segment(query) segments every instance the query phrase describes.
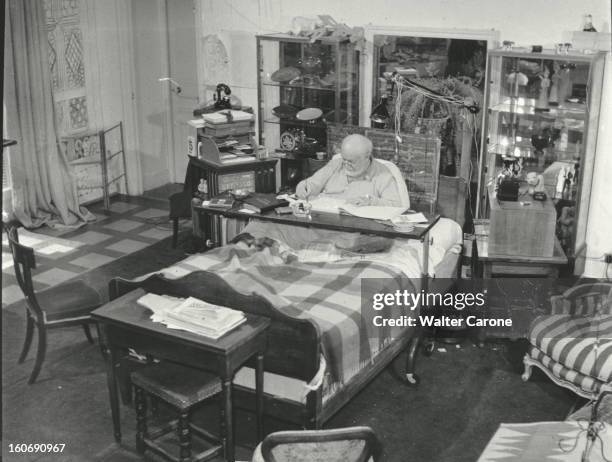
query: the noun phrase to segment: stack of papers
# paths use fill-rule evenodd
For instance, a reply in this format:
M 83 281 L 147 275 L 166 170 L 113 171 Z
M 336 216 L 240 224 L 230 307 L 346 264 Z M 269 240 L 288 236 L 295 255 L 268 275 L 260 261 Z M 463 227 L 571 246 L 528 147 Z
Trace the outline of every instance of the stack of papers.
M 138 299 L 138 303 L 154 312 L 150 318 L 155 322 L 159 322 L 170 328 L 183 330 L 215 339 L 219 338 L 231 330 L 244 322 L 246 318 L 243 312 L 225 307 L 214 305 L 192 297 L 185 299 L 153 294 L 146 294 Z
M 390 220 L 404 213 L 406 209 L 405 207 L 375 206 L 357 206 L 348 204 L 346 200 L 342 199 L 324 196 L 319 196 L 310 201 L 313 211 L 333 213 L 343 213 L 352 215 L 358 217 L 376 220 Z
M 228 109 L 212 113 L 207 113 L 202 115 L 204 122 L 212 124 L 218 124 L 227 123 L 231 121 L 235 122 L 244 121 L 250 121 L 254 119 L 254 115 L 245 111 L 233 110 Z M 227 116 L 230 115 L 230 118 Z

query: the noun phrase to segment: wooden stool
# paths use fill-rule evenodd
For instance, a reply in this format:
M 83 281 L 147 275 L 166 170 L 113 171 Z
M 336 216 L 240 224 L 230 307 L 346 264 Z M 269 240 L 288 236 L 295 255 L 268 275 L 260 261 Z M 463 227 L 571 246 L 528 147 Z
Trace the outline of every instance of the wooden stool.
M 221 392 L 221 380 L 213 374 L 167 362 L 162 362 L 144 368 L 131 374 L 132 382 L 135 389 L 135 402 L 137 421 L 136 448 L 139 453 L 143 454 L 147 448 L 170 461 L 177 462 L 198 462 L 207 460 L 221 453 L 224 447 L 219 444 L 221 440 L 203 429 L 194 425 L 190 421 L 191 410 L 197 405 Z M 146 397 L 145 392 L 177 409 L 179 415 L 178 419 L 172 421 L 156 432 L 147 432 L 147 420 Z M 170 454 L 154 440 L 175 430 L 177 431 L 180 448 L 180 454 L 178 458 Z M 192 431 L 196 435 L 217 445 L 192 457 L 191 452 Z

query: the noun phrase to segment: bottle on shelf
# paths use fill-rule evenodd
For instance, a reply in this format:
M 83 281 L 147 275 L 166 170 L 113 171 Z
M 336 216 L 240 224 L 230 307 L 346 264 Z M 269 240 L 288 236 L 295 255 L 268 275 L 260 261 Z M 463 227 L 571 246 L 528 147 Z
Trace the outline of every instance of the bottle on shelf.
M 564 124 L 560 132 L 560 136 L 558 144 L 558 150 L 562 152 L 566 152 L 568 148 L 568 130 L 566 125 Z

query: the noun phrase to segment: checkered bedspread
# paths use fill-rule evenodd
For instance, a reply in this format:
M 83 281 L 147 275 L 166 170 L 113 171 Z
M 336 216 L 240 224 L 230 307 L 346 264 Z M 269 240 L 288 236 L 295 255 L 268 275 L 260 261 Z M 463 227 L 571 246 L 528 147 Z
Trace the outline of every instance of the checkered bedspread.
M 334 381 L 345 382 L 373 360 L 374 356 L 384 347 L 404 332 L 406 328 L 396 327 L 376 327 L 372 321 L 375 315 L 398 317 L 408 312 L 399 312 L 400 308 L 377 311 L 373 309 L 371 298 L 364 300 L 362 296 L 362 280 L 368 277 L 368 291 L 391 292 L 400 289 L 415 290 L 415 285 L 397 269 L 372 261 L 358 260 L 318 263 L 300 263 L 296 261 L 289 264 L 280 256 L 276 246 L 263 248 L 247 247 L 244 243 L 218 248 L 203 254 L 190 257 L 161 272 L 166 278 L 179 278 L 191 272 L 201 270 L 213 272 L 243 294 L 257 293 L 265 298 L 275 307 L 287 315 L 297 318 L 306 318 L 313 321 L 321 333 L 323 353 L 328 363 Z

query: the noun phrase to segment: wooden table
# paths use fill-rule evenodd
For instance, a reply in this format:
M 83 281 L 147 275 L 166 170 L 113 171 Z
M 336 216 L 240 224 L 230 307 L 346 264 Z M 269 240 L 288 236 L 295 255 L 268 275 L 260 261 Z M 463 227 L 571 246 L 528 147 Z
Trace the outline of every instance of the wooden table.
M 428 276 L 429 248 L 430 242 L 429 231 L 440 219 L 440 214 L 424 214 L 428 219 L 427 223 L 415 225 L 414 229 L 409 232 L 401 232 L 394 229 L 391 225 L 374 220 L 343 214 L 312 211 L 309 217 L 299 217 L 292 214 L 279 215 L 272 211 L 265 213 L 248 213 L 239 211 L 239 206 L 228 209 L 192 205 L 192 215 L 196 221 L 200 215 L 214 216 L 218 219 L 225 218 L 230 218 L 248 221 L 252 219 L 268 222 L 302 227 L 323 229 L 348 232 L 356 232 L 392 238 L 415 239 L 424 242 L 422 260 L 422 276 Z M 216 242 L 222 242 L 221 236 L 215 236 Z M 220 231 L 223 227 L 219 225 L 214 228 Z
M 482 266 L 482 275 L 484 279 L 490 278 L 496 275 L 503 275 L 508 276 L 517 275 L 543 277 L 557 279 L 559 275 L 559 268 L 568 264 L 568 260 L 560 245 L 559 241 L 555 237 L 554 254 L 550 257 L 507 255 L 490 255 L 488 251 L 488 239 L 484 236 L 477 236 L 476 241 L 477 247 L 478 261 Z
M 220 377 L 222 384 L 223 406 L 222 433 L 227 461 L 234 461 L 234 438 L 232 400 L 232 383 L 235 373 L 250 360 L 255 360 L 257 426 L 259 440 L 263 439 L 263 373 L 264 353 L 266 346 L 266 332 L 270 322 L 267 318 L 249 314 L 245 323 L 216 340 L 189 332 L 167 328 L 162 324 L 151 321 L 149 310 L 137 304 L 137 300 L 146 293 L 141 289 L 137 289 L 114 300 L 92 312 L 92 318 L 97 322 L 101 347 L 105 358 L 107 373 L 107 378 L 115 440 L 121 442 L 119 405 L 115 372 L 122 355 L 126 354 L 128 348 L 133 348 L 139 353 L 214 372 Z
M 544 307 L 552 295 L 553 283 L 559 276 L 559 268 L 567 265 L 568 260 L 561 247 L 559 241 L 555 238 L 554 254 L 550 257 L 507 255 L 490 255 L 488 249 L 488 224 L 478 226 L 476 237 L 477 258 L 479 269 L 476 273 L 480 275 L 483 280 L 483 286 L 488 289 L 487 306 L 489 317 L 509 317 L 513 319 L 513 325 L 511 329 L 505 328 L 492 328 L 480 329 L 478 333 L 481 344 L 485 336 L 500 338 L 527 338 L 530 324 L 534 317 L 546 313 Z M 505 286 L 505 291 L 512 296 L 516 295 L 520 298 L 518 292 L 522 292 L 522 281 L 528 286 L 522 294 L 526 301 L 514 300 L 509 297 L 496 297 L 491 287 Z M 547 282 L 540 280 L 547 290 L 543 292 L 537 280 L 534 284 L 534 278 L 548 278 Z M 508 278 L 491 285 L 493 278 Z

